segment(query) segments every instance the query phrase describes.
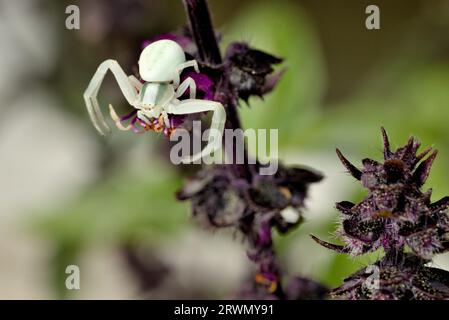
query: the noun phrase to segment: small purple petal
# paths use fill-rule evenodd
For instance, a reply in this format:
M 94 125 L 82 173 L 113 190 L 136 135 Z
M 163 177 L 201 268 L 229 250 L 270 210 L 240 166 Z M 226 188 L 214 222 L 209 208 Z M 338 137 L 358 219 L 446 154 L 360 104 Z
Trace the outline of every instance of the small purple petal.
M 263 246 L 267 245 L 271 243 L 271 227 L 269 224 L 265 224 L 267 225 L 262 226 L 260 230 L 259 229 L 257 245 L 259 246 Z
M 206 75 L 202 73 L 198 73 L 194 71 L 190 71 L 181 77 L 183 81 L 184 80 L 189 77 L 193 79 L 196 85 L 197 99 L 209 100 L 213 100 L 215 95 L 214 88 L 214 82 Z M 188 97 L 189 93 L 187 89 L 183 96 Z
M 170 115 L 169 117 L 170 127 L 172 128 L 176 128 L 183 124 L 183 123 L 187 117 L 188 116 L 182 115 Z

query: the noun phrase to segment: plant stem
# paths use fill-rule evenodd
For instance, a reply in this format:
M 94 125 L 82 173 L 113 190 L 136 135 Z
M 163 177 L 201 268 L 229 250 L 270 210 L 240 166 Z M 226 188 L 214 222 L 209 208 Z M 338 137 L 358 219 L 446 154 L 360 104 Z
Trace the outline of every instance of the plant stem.
M 212 67 L 219 67 L 223 61 L 215 34 L 206 0 L 183 0 L 192 35 L 195 41 L 201 62 Z M 225 128 L 230 129 L 242 129 L 242 127 L 237 108 L 237 98 L 232 94 L 233 89 L 224 71 L 217 82 L 216 95 L 216 100 L 222 103 L 225 107 L 227 117 L 226 120 Z M 244 177 L 250 182 L 252 179 L 252 173 L 248 164 L 248 154 L 245 144 L 243 158 L 244 162 L 243 165 L 233 165 L 234 172 L 238 175 Z M 237 152 L 235 143 L 233 143 L 234 153 L 233 151 L 234 158 L 232 163 L 236 163 Z
M 208 64 L 217 65 L 222 63 L 222 59 L 218 44 L 215 35 L 210 16 L 207 4 L 205 0 L 183 0 L 190 26 L 198 51 L 199 56 L 202 61 Z
M 217 80 L 215 99 L 224 105 L 226 112 L 226 123 L 225 128 L 234 130 L 242 128 L 238 112 L 238 97 L 235 93 L 234 87 L 229 80 L 229 70 L 223 67 L 223 61 L 212 24 L 206 0 L 183 0 L 192 35 L 197 47 L 200 62 L 213 68 L 223 70 Z M 233 161 L 232 170 L 236 176 L 244 178 L 251 183 L 253 176 L 253 171 L 249 165 L 248 154 L 245 142 L 244 147 L 243 164 L 236 164 L 237 154 L 241 150 L 236 150 L 236 143 L 233 143 Z M 282 300 L 285 296 L 279 281 L 275 294 Z M 276 269 L 276 276 L 280 277 L 277 266 L 272 265 L 271 268 Z M 269 249 L 273 256 L 275 256 L 274 250 L 271 246 Z M 259 166 L 257 160 L 255 167 Z M 243 135 L 239 138 L 244 139 Z

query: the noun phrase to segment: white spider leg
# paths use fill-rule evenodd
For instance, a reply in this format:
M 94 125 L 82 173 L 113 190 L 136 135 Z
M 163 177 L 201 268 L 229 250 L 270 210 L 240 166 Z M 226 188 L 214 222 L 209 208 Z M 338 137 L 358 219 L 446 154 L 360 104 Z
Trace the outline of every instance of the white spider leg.
M 193 67 L 197 73 L 199 73 L 199 69 L 198 64 L 196 60 L 192 60 L 185 62 L 176 67 L 174 74 L 173 83 L 173 84 L 176 89 L 179 85 L 180 81 L 180 75 L 183 70 L 189 67 Z
M 149 117 L 147 115 L 147 110 L 138 110 L 136 115 L 137 115 L 138 118 L 147 124 L 151 124 L 150 120 L 148 119 Z
M 176 91 L 175 97 L 178 98 L 184 94 L 187 89 L 189 89 L 190 99 L 195 99 L 196 97 L 196 84 L 194 80 L 190 77 L 188 77 L 180 84 Z
M 189 99 L 180 101 L 179 104 L 172 104 L 168 106 L 167 112 L 173 114 L 189 114 L 209 111 L 213 111 L 213 114 L 207 144 L 202 151 L 190 156 L 184 157 L 182 160 L 183 163 L 191 163 L 221 148 L 222 143 L 222 139 L 226 117 L 226 113 L 222 104 L 214 101 L 194 99 Z
M 109 112 L 111 117 L 114 121 L 116 126 L 119 130 L 126 131 L 130 130 L 132 127 L 131 123 L 126 126 L 123 126 L 123 125 L 120 118 L 111 104 L 109 104 Z M 143 84 L 133 75 L 129 75 L 128 78 L 131 84 L 137 91 L 138 92 L 140 92 L 143 86 Z
M 161 113 L 163 117 L 164 123 L 164 125 L 168 128 L 170 128 L 170 123 L 169 118 L 168 116 L 167 111 L 163 110 Z
M 101 112 L 97 98 L 98 92 L 105 76 L 108 70 L 111 70 L 121 90 L 129 104 L 133 107 L 138 98 L 137 91 L 130 82 L 129 78 L 115 60 L 107 60 L 101 63 L 91 80 L 84 94 L 85 103 L 93 124 L 96 129 L 103 135 L 104 135 L 110 130 Z
M 122 126 L 124 125 L 121 123 L 121 121 L 120 117 L 119 117 L 111 104 L 109 104 L 109 112 L 111 117 L 115 123 L 115 124 L 119 130 L 126 131 L 130 130 L 132 126 L 130 124 L 126 126 Z
M 136 92 L 140 92 L 143 86 L 143 85 L 134 75 L 130 75 L 128 78 L 133 87 L 138 91 Z

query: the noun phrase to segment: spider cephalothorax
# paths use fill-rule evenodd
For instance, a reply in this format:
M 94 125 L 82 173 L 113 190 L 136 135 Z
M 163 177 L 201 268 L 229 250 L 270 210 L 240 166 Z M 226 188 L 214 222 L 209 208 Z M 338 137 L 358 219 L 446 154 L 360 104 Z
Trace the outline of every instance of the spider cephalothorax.
M 221 147 L 221 138 L 224 128 L 226 114 L 222 105 L 215 101 L 196 99 L 196 83 L 190 76 L 180 83 L 180 74 L 185 68 L 192 67 L 199 73 L 198 65 L 195 60 L 186 61 L 184 52 L 176 42 L 169 40 L 159 40 L 149 45 L 143 50 L 139 59 L 139 75 L 146 82 L 142 83 L 133 76 L 127 76 L 115 60 L 106 60 L 98 68 L 84 94 L 84 99 L 92 121 L 96 129 L 102 134 L 106 134 L 109 130 L 98 104 L 97 95 L 105 74 L 109 70 L 113 73 L 128 103 L 136 109 L 135 113 L 130 114 L 129 118 L 133 117 L 131 123 L 125 127 L 122 123 L 123 119 L 128 119 L 127 116 L 120 118 L 110 104 L 110 114 L 116 125 L 121 130 L 127 130 L 132 129 L 137 120 L 145 130 L 164 131 L 165 135 L 170 135 L 174 127 L 171 117 L 209 111 L 214 111 L 208 138 L 208 143 L 201 152 L 183 158 L 183 162 L 193 162 L 215 151 Z M 190 99 L 180 100 L 180 97 L 189 89 Z

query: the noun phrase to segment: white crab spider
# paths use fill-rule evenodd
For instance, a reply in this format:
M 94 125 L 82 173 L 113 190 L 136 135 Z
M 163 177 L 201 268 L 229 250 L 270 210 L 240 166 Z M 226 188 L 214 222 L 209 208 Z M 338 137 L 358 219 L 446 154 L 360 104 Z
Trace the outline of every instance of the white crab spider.
M 138 110 L 137 117 L 144 122 L 148 124 L 155 119 L 163 120 L 165 127 L 170 128 L 168 114 L 180 115 L 212 111 L 213 113 L 207 144 L 202 151 L 190 156 L 184 157 L 182 161 L 186 163 L 193 162 L 221 148 L 221 138 L 223 133 L 226 114 L 222 104 L 214 101 L 196 99 L 196 84 L 190 76 L 180 84 L 180 74 L 184 68 L 192 67 L 199 73 L 198 65 L 195 60 L 186 61 L 185 55 L 182 49 L 176 42 L 169 40 L 159 40 L 146 47 L 142 52 L 139 59 L 139 71 L 141 78 L 146 82 L 142 84 L 135 76 L 127 76 L 118 63 L 114 60 L 107 60 L 101 63 L 89 84 L 84 94 L 84 98 L 90 117 L 95 128 L 103 135 L 110 131 L 100 110 L 97 98 L 98 91 L 108 70 L 112 72 L 128 103 Z M 116 125 L 121 130 L 131 130 L 131 125 L 123 126 L 113 107 L 109 105 L 110 114 Z M 190 99 L 181 100 L 177 99 L 184 94 L 189 88 Z

